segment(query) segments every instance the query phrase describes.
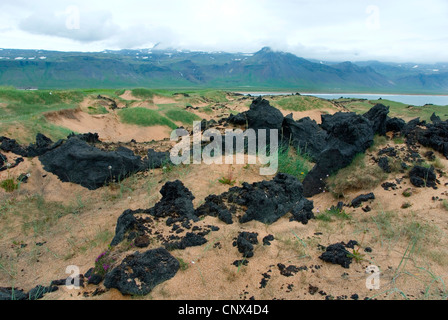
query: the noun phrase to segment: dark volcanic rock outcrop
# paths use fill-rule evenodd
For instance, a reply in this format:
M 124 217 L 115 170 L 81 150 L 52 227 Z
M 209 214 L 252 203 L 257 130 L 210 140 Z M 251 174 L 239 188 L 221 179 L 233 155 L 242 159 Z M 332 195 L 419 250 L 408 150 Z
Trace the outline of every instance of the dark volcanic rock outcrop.
M 273 223 L 288 213 L 293 213 L 293 220 L 300 219 L 300 222 L 307 223 L 309 219 L 315 218 L 312 212 L 313 207 L 313 203 L 303 197 L 303 186 L 297 178 L 286 174 L 279 173 L 272 181 L 264 181 L 252 184 L 244 183 L 242 187 L 235 187 L 219 196 L 213 195 L 206 198 L 205 203 L 196 210 L 196 215 L 201 216 L 208 215 L 218 217 L 223 221 L 229 224 L 234 222 L 232 216 L 239 212 L 239 222 L 244 223 L 255 220 L 264 223 Z
M 389 107 L 387 107 L 381 104 L 377 104 L 366 113 L 365 112 L 364 117 L 371 121 L 373 127 L 372 127 L 375 134 L 383 135 L 384 136 L 386 134 L 387 130 L 387 120 L 389 112 Z
M 361 206 L 363 202 L 366 202 L 371 200 L 375 200 L 375 196 L 374 193 L 368 193 L 370 194 L 362 195 L 361 195 L 356 198 L 351 202 L 351 206 L 355 208 L 357 208 Z
M 436 121 L 431 124 L 426 124 L 426 129 L 416 129 L 416 138 L 418 142 L 424 146 L 429 147 L 441 153 L 448 159 L 448 120 L 443 122 L 441 121 Z
M 437 177 L 435 173 L 433 168 L 427 168 L 419 166 L 416 166 L 411 170 L 409 174 L 410 178 L 412 184 L 417 187 L 420 188 L 426 187 L 437 188 L 436 184 L 437 182 Z
M 326 131 L 320 128 L 316 122 L 308 117 L 295 121 L 291 115 L 284 117 L 283 128 L 283 143 L 290 143 L 297 149 L 311 157 L 315 161 L 317 161 L 322 151 L 326 148 L 328 135 Z
M 11 152 L 20 156 L 25 157 L 36 157 L 42 155 L 51 150 L 58 147 L 62 142 L 61 140 L 55 143 L 50 139 L 42 134 L 38 133 L 36 137 L 36 144 L 31 144 L 27 147 L 19 145 L 16 140 L 5 137 L 0 137 L 0 149 L 6 152 Z
M 171 225 L 178 222 L 182 222 L 186 220 L 190 220 L 197 221 L 198 219 L 195 214 L 195 210 L 193 205 L 193 201 L 195 198 L 191 192 L 185 187 L 181 181 L 177 180 L 173 182 L 167 182 L 162 188 L 160 192 L 162 195 L 162 199 L 151 209 L 147 212 L 151 215 L 158 218 L 169 218 L 167 221 L 167 225 Z
M 386 122 L 386 132 L 401 132 L 404 127 L 406 126 L 406 122 L 402 119 L 396 118 L 388 118 Z
M 372 145 L 375 134 L 385 135 L 388 130 L 388 120 L 390 127 L 396 126 L 400 127 L 402 123 L 388 119 L 389 108 L 379 103 L 362 116 L 354 113 L 346 113 L 340 112 L 333 115 L 323 115 L 321 126 L 309 118 L 305 118 L 295 121 L 291 114 L 284 118 L 281 112 L 268 104 L 270 103 L 260 97 L 253 101 L 250 111 L 229 118 L 227 121 L 234 124 L 242 124 L 246 123 L 248 128 L 254 129 L 279 130 L 279 139 L 283 145 L 291 145 L 307 155 L 317 163 L 305 179 L 303 183 L 305 196 L 309 197 L 325 191 L 325 181 L 328 176 L 349 165 L 357 154 L 363 153 Z M 215 207 L 221 206 L 214 198 Z M 228 216 L 226 212 L 220 210 L 220 214 Z
M 434 112 L 430 118 L 430 119 L 433 123 L 441 121 L 441 118 L 438 116 L 437 116 L 435 112 Z
M 238 238 L 234 241 L 233 246 L 238 248 L 238 251 L 243 254 L 244 259 L 245 258 L 250 258 L 254 256 L 254 245 L 258 245 L 258 234 L 256 233 L 243 232 L 239 233 Z
M 346 246 L 342 243 L 337 243 L 327 247 L 326 250 L 319 258 L 324 261 L 329 263 L 341 265 L 344 268 L 348 269 L 353 260 L 350 256 L 350 252 L 346 250 Z
M 16 140 L 7 138 L 8 137 L 0 137 L 0 149 L 4 151 L 5 152 L 11 152 L 15 154 L 24 157 L 26 157 L 28 154 L 26 149 L 18 144 Z
M 145 169 L 151 169 L 160 168 L 170 163 L 170 153 L 168 152 L 157 152 L 153 149 L 149 149 L 147 153 L 147 157 L 143 160 L 143 165 Z
M 142 253 L 136 252 L 126 257 L 121 264 L 108 273 L 105 278 L 104 284 L 108 289 L 113 288 L 118 289 L 123 295 L 147 295 L 158 285 L 174 277 L 181 266 L 178 261 L 165 249 L 160 248 Z
M 0 168 L 4 166 L 3 165 L 7 163 L 7 159 L 5 155 L 4 157 L 4 155 L 0 153 Z
M 77 135 L 73 133 L 66 137 L 69 139 L 75 137 L 90 144 L 101 143 L 99 136 L 97 133 L 91 133 L 79 134 Z
M 134 234 L 127 239 L 131 240 L 139 236 L 138 232 L 141 231 L 140 235 L 144 235 L 145 229 L 140 226 L 139 222 L 136 217 L 136 214 L 146 213 L 150 210 L 138 210 L 134 211 L 130 210 L 126 210 L 118 219 L 115 231 L 115 235 L 111 243 L 111 246 L 116 246 L 124 240 L 125 240 L 127 234 L 132 233 Z
M 255 130 L 262 129 L 270 130 L 271 129 L 277 129 L 280 133 L 282 126 L 284 117 L 282 113 L 277 109 L 271 106 L 269 102 L 261 97 L 254 100 L 250 107 L 250 110 L 244 113 L 247 120 L 248 127 Z
M 324 191 L 325 187 L 325 181 L 328 176 L 351 164 L 356 155 L 364 152 L 373 144 L 374 133 L 371 121 L 364 117 L 353 113 L 337 113 L 334 115 L 323 115 L 321 128 L 328 132 L 327 146 L 319 156 L 317 164 L 309 173 L 305 178 L 303 183 L 305 196 L 310 197 Z
M 116 246 L 125 240 L 132 241 L 139 247 L 146 247 L 151 242 L 150 238 L 156 238 L 169 250 L 182 250 L 188 247 L 199 246 L 206 243 L 205 235 L 217 229 L 212 226 L 192 228 L 193 232 L 187 232 L 185 236 L 179 236 L 178 233 L 182 233 L 185 229 L 191 229 L 193 223 L 198 222 L 199 218 L 196 216 L 193 204 L 194 197 L 190 191 L 185 187 L 181 181 L 177 180 L 172 182 L 168 182 L 161 188 L 162 199 L 153 207 L 149 209 L 131 210 L 126 210 L 118 219 L 114 238 L 111 243 L 111 246 Z M 163 221 L 168 226 L 172 227 L 170 234 L 163 235 L 156 230 L 152 230 L 159 221 Z
M 52 140 L 41 134 L 37 134 L 35 143 L 26 147 L 18 144 L 15 140 L 4 137 L 0 137 L 0 149 L 6 152 L 10 152 L 25 157 L 39 157 L 46 171 L 50 172 L 58 176 L 61 181 L 75 183 L 92 190 L 96 189 L 112 181 L 118 181 L 125 178 L 134 173 L 144 170 L 156 168 L 160 168 L 170 162 L 169 156 L 169 152 L 156 152 L 151 149 L 148 150 L 147 157 L 143 159 L 131 150 L 124 147 L 119 147 L 114 151 L 104 151 L 92 145 L 101 143 L 98 134 L 94 133 L 88 133 L 86 134 L 76 135 L 72 134 L 68 136 L 67 140 L 60 140 L 55 143 Z
M 24 290 L 20 290 L 13 288 L 1 288 L 0 286 L 0 301 L 8 301 L 15 300 L 17 301 L 28 300 L 28 294 L 23 291 Z
M 58 176 L 61 181 L 79 184 L 91 190 L 101 187 L 111 181 L 123 179 L 131 174 L 141 170 L 143 164 L 141 158 L 135 155 L 131 150 L 121 147 L 113 152 L 106 152 L 91 146 L 87 143 L 75 137 L 69 139 L 61 146 L 40 156 L 39 159 L 42 163 L 45 170 Z

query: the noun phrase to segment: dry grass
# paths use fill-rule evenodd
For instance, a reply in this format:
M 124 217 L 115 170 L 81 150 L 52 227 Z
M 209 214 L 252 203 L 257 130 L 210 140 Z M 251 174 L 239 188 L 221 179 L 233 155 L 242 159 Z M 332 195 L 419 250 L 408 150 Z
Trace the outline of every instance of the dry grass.
M 387 174 L 377 165 L 368 163 L 365 154 L 361 154 L 356 156 L 351 165 L 339 171 L 338 173 L 331 176 L 327 179 L 327 183 L 330 190 L 336 197 L 343 197 L 348 191 L 365 190 L 370 190 L 376 187 L 387 178 Z

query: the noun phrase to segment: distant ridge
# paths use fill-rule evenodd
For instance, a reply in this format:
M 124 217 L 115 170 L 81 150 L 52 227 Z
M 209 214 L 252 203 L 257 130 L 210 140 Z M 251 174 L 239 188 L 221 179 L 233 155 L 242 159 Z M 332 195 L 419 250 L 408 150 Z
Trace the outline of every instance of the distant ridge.
M 255 53 L 197 52 L 191 51 L 146 49 L 138 50 L 103 51 L 94 53 L 4 49 L 0 50 L 0 85 L 24 88 L 55 89 L 78 88 L 112 88 L 135 87 L 173 88 L 270 89 L 292 89 L 300 91 L 341 92 L 359 92 L 448 94 L 448 64 L 427 65 L 386 63 L 374 61 L 354 63 L 350 62 L 328 63 L 306 60 L 290 53 L 274 51 L 267 46 Z

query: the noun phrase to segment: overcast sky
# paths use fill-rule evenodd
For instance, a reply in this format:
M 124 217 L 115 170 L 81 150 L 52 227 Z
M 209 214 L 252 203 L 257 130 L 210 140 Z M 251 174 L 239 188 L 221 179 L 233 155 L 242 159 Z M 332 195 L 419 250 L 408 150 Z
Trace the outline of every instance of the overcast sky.
M 105 49 L 126 49 L 151 48 L 158 43 L 164 48 L 212 51 L 245 52 L 255 52 L 267 45 L 276 50 L 288 51 L 302 57 L 336 61 L 349 60 L 354 61 L 375 59 L 384 61 L 407 62 L 448 62 L 448 0 L 336 0 L 180 0 L 38 0 L 0 0 L 0 48 L 37 49 L 68 51 L 101 51 Z

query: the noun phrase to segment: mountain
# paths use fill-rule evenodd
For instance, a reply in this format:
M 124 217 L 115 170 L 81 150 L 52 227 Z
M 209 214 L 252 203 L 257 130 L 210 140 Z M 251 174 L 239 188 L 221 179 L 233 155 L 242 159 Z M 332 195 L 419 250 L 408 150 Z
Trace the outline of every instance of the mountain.
M 290 53 L 274 51 L 266 47 L 255 53 L 200 52 L 173 50 L 126 50 L 85 53 L 81 52 L 63 52 L 36 50 L 24 50 L 4 49 L 0 50 L 0 85 L 24 88 L 56 89 L 73 88 L 126 88 L 139 87 L 166 88 L 214 88 L 248 90 L 253 89 L 284 89 L 301 91 L 348 92 L 443 93 L 448 93 L 448 64 L 427 65 L 382 63 L 377 61 L 328 63 L 306 60 Z

